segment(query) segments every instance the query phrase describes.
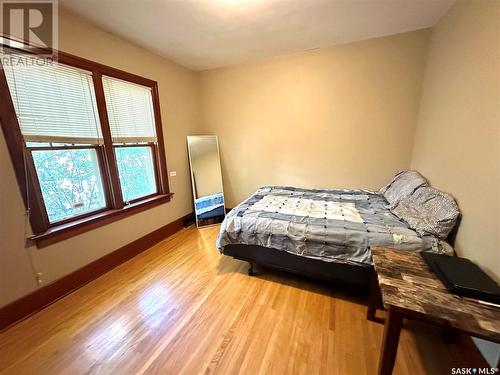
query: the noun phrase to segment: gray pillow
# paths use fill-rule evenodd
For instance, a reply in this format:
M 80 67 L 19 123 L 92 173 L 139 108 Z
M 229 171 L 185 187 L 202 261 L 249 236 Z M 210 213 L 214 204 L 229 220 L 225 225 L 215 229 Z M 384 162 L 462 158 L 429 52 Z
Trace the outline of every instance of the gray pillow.
M 419 172 L 411 170 L 398 172 L 392 180 L 385 186 L 378 191 L 382 194 L 389 203 L 389 208 L 393 208 L 403 199 L 411 195 L 417 188 L 428 185 L 427 181 Z
M 391 211 L 405 221 L 422 236 L 428 234 L 433 235 L 441 239 L 446 239 L 449 234 L 455 226 L 460 213 L 457 203 L 451 195 L 431 187 L 420 187 L 411 195 L 401 200 Z

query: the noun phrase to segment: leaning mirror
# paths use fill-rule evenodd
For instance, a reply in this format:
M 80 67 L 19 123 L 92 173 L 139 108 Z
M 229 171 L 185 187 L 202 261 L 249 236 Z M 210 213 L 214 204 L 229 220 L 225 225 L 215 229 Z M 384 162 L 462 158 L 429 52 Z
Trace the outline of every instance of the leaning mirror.
M 222 179 L 217 136 L 210 135 L 208 136 L 188 136 L 187 139 L 194 203 L 196 224 L 199 227 L 217 224 L 222 222 L 225 216 L 225 208 Z

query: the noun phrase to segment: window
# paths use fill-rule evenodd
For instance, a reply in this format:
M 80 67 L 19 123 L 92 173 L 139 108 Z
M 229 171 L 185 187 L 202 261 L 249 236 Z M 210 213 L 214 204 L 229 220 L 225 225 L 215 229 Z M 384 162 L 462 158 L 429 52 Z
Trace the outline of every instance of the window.
M 142 197 L 157 193 L 156 181 L 153 156 L 157 141 L 154 123 L 153 103 L 150 88 L 113 78 L 104 76 L 103 82 L 111 135 L 117 160 L 122 196 L 126 202 L 132 202 Z
M 63 149 L 52 148 L 41 150 L 31 149 L 32 154 L 49 222 L 53 223 L 105 208 L 106 203 L 96 149 L 75 149 L 70 146 Z
M 36 65 L 33 58 L 25 57 L 28 63 L 14 66 L 5 65 L 5 73 L 22 135 L 33 160 L 49 222 L 53 223 L 105 208 L 106 204 L 97 150 L 102 141 L 100 126 L 91 72 L 62 65 Z
M 156 82 L 61 52 L 58 63 L 37 65 L 34 56 L 12 50 L 7 56 L 13 61 L 22 61 L 22 64 L 2 64 L 4 69 L 0 73 L 0 91 L 7 94 L 1 96 L 0 118 L 20 187 L 29 210 L 32 227 L 39 245 L 45 245 L 70 236 L 73 229 L 78 233 L 97 226 L 96 222 L 105 223 L 170 200 L 166 172 L 166 166 Z
M 125 145 L 123 146 L 115 146 L 121 189 L 125 202 L 132 202 L 139 198 L 156 193 L 156 183 L 154 173 L 153 153 L 150 146 L 141 146 L 135 147 Z

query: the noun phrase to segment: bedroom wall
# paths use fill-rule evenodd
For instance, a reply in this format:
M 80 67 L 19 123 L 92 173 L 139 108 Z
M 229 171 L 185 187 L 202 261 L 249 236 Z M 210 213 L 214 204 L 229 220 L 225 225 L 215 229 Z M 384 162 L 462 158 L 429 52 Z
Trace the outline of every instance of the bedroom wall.
M 158 81 L 164 134 L 166 142 L 167 163 L 170 170 L 177 170 L 177 177 L 169 178 L 170 190 L 176 194 L 170 202 L 40 250 L 30 249 L 36 268 L 43 273 L 43 285 L 55 280 L 156 229 L 163 226 L 192 211 L 191 186 L 186 151 L 186 135 L 193 133 L 198 124 L 198 79 L 197 74 L 111 34 L 104 32 L 78 17 L 60 8 L 59 37 L 59 48 L 64 51 L 134 73 Z M 29 257 L 24 245 L 25 237 L 24 208 L 2 132 L 0 132 L 0 284 L 0 307 L 31 292 L 37 288 Z
M 463 220 L 458 234 L 456 247 L 459 254 L 475 260 L 500 280 L 500 68 L 500 34 L 499 29 L 500 1 L 459 1 L 435 28 L 432 36 L 411 166 L 424 174 L 435 187 L 449 192 L 456 197 L 463 215 Z
M 233 207 L 259 187 L 266 184 L 285 184 L 297 186 L 331 188 L 335 187 L 377 189 L 386 183 L 398 169 L 409 168 L 430 31 L 422 30 L 393 36 L 368 40 L 261 62 L 201 72 L 200 84 L 202 133 L 219 135 L 224 186 L 228 206 Z
M 455 196 L 463 214 L 463 219 L 457 236 L 456 249 L 459 254 L 475 261 L 493 277 L 500 281 L 500 33 L 499 29 L 500 11 L 500 1 L 458 1 L 433 30 L 411 166 L 423 173 L 435 187 L 449 192 Z M 497 366 L 500 355 L 500 345 L 475 339 L 479 348 L 492 367 Z

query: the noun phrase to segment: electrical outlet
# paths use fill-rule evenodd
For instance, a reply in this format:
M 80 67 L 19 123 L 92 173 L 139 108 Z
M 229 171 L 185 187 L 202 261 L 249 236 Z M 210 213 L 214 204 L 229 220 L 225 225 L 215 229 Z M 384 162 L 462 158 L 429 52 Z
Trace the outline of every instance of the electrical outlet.
M 175 177 L 177 173 L 176 171 L 170 171 L 169 175 L 172 177 Z
M 42 279 L 43 273 L 41 272 L 37 272 L 36 275 L 36 281 L 39 286 L 41 285 L 43 281 Z

